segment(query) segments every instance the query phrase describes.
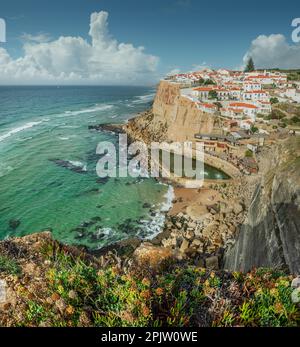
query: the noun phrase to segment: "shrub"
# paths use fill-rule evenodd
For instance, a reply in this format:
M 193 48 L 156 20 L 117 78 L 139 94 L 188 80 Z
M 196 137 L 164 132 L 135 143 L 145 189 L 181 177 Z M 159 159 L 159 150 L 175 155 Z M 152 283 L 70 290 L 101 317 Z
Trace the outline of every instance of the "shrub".
M 253 152 L 251 150 L 247 150 L 245 153 L 245 157 L 249 157 L 247 158 L 253 157 Z

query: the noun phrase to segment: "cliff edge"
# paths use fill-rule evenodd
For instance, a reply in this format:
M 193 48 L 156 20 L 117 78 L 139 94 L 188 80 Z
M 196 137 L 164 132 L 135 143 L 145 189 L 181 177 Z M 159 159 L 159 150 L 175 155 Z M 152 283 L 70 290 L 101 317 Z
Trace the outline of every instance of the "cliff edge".
M 179 141 L 193 141 L 195 134 L 200 132 L 207 133 L 211 133 L 218 124 L 218 118 L 213 115 L 205 113 L 198 109 L 188 98 L 181 96 L 179 85 L 165 81 L 161 81 L 158 87 L 152 110 L 144 113 L 139 117 L 130 120 L 126 126 L 126 132 L 133 138 L 145 141 L 170 141 L 174 142 Z
M 261 155 L 261 167 L 262 171 L 261 178 L 256 186 L 246 221 L 242 227 L 235 244 L 232 248 L 228 249 L 225 255 L 225 261 L 224 265 L 225 269 L 247 271 L 255 267 L 261 267 L 284 268 L 288 269 L 290 273 L 300 273 L 300 178 L 299 174 L 300 170 L 300 137 L 291 137 L 291 138 L 275 146 L 265 154 Z

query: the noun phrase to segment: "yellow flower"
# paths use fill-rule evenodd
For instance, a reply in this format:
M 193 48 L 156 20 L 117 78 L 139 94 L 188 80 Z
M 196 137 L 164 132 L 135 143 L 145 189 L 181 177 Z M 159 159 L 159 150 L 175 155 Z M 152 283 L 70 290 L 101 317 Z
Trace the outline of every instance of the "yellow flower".
M 204 282 L 204 286 L 209 287 L 210 285 L 210 283 L 208 279 Z
M 277 302 L 274 306 L 275 312 L 278 314 L 282 313 L 284 311 L 284 307 L 281 303 Z
M 270 294 L 273 296 L 277 296 L 278 294 L 278 290 L 276 288 L 272 288 L 270 291 Z
M 288 287 L 289 287 L 290 283 L 289 285 L 289 281 L 285 280 L 280 280 L 278 284 L 281 286 Z
M 258 288 L 255 293 L 256 296 L 261 295 L 263 292 L 262 288 Z
M 57 289 L 59 293 L 65 292 L 64 291 L 64 287 L 61 285 L 59 285 Z
M 66 309 L 66 313 L 69 315 L 70 315 L 74 314 L 75 310 L 73 306 L 69 305 Z

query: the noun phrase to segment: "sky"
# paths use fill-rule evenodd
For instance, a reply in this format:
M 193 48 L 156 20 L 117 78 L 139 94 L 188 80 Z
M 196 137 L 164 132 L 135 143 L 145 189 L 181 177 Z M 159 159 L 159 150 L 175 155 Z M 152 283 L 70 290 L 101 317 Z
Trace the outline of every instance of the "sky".
M 225 1 L 177 0 L 28 0 L 1 0 L 0 17 L 6 22 L 6 43 L 0 43 L 0 84 L 97 84 L 101 85 L 122 84 L 142 85 L 155 83 L 168 73 L 198 70 L 202 67 L 236 69 L 242 69 L 248 57 L 252 56 L 257 67 L 300 68 L 300 43 L 292 42 L 292 33 L 294 29 L 291 25 L 294 18 L 300 18 L 300 0 L 291 0 L 284 2 L 275 0 L 269 1 L 258 0 L 244 1 L 229 0 Z

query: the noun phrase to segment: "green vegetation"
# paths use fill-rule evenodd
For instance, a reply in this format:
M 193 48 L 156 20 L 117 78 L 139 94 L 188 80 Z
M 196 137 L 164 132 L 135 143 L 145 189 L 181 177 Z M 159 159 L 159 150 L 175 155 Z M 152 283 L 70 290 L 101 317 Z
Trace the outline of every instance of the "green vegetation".
M 222 107 L 223 107 L 221 103 L 217 101 L 218 102 L 214 102 L 214 103 L 217 107 L 219 111 Z
M 245 70 L 245 72 L 251 72 L 255 71 L 255 67 L 252 57 L 250 57 L 247 63 Z
M 245 153 L 245 157 L 249 158 L 253 157 L 253 152 L 251 150 L 247 150 Z
M 300 81 L 300 70 L 292 70 L 288 72 L 288 81 Z
M 21 269 L 14 259 L 12 259 L 4 255 L 1 255 L 0 253 L 0 273 L 3 272 L 13 275 L 20 275 L 21 273 Z
M 300 123 L 300 117 L 298 116 L 294 116 L 291 118 L 291 122 L 295 124 L 296 123 Z
M 215 90 L 211 90 L 210 92 L 209 90 L 208 98 L 211 99 L 217 99 L 218 97 L 218 95 L 216 91 Z
M 274 97 L 270 98 L 271 105 L 272 104 L 278 104 L 279 102 L 278 98 L 277 97 Z
M 216 84 L 213 80 L 209 79 L 207 79 L 204 81 L 204 85 L 215 85 Z
M 174 327 L 197 326 L 296 326 L 300 325 L 300 308 L 291 302 L 291 290 L 290 283 L 292 278 L 277 270 L 259 269 L 246 274 L 221 271 L 216 272 L 186 264 L 170 262 L 160 271 L 151 271 L 149 267 L 125 265 L 115 254 L 106 265 L 93 259 L 87 260 L 79 256 L 75 256 L 64 250 L 53 247 L 43 247 L 43 263 L 50 263 L 44 274 L 43 287 L 34 296 L 28 285 L 22 284 L 18 287 L 18 294 L 22 303 L 17 308 L 24 307 L 22 314 L 13 314 L 12 318 L 15 326 L 71 326 L 124 327 L 132 326 L 141 327 L 156 327 L 165 326 Z
M 286 114 L 280 110 L 278 109 L 273 109 L 270 115 L 269 114 L 269 119 L 273 119 L 273 120 L 275 119 L 280 120 L 286 117 Z
M 250 131 L 251 129 L 251 131 L 253 134 L 258 132 L 260 130 L 258 128 L 253 125 L 252 124 Z

